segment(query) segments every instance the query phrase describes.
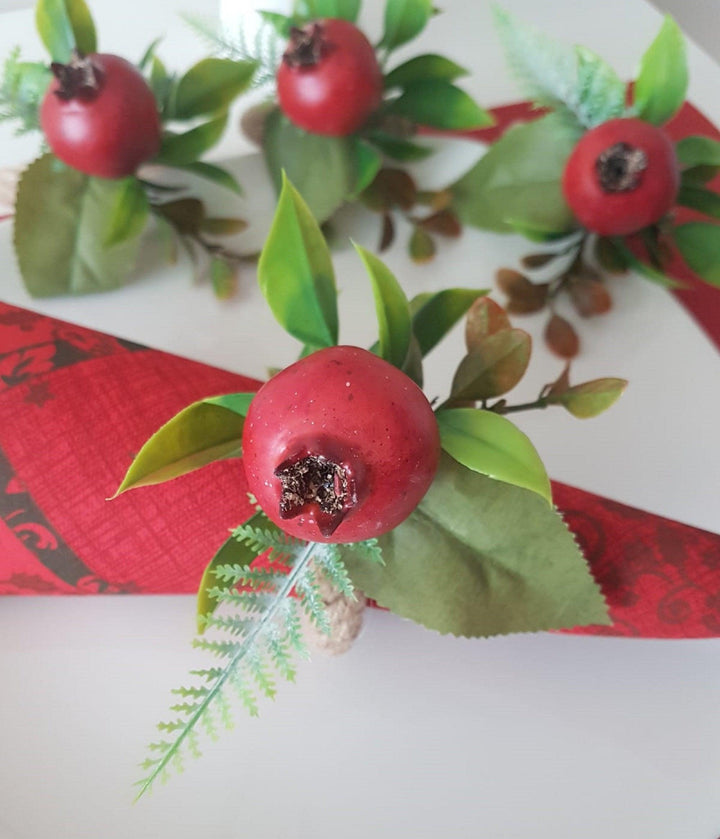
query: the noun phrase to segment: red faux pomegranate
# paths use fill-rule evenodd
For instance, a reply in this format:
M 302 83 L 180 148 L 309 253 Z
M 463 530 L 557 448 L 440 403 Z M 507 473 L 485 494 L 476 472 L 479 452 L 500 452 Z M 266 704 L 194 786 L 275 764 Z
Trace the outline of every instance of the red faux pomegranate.
M 314 22 L 292 30 L 290 40 L 277 73 L 277 90 L 280 107 L 290 121 L 312 133 L 331 136 L 347 136 L 357 131 L 380 105 L 383 91 L 383 77 L 373 47 L 363 33 L 354 25 L 346 20 L 330 18 Z
M 73 168 L 89 175 L 106 178 L 120 178 L 133 174 L 140 164 L 154 156 L 160 148 L 161 126 L 154 94 L 141 74 L 131 63 L 116 55 L 99 53 L 83 56 L 76 53 L 67 65 L 55 63 L 51 65 L 54 76 L 41 104 L 40 123 L 50 148 L 58 158 Z
M 268 517 L 288 533 L 311 542 L 354 542 L 373 538 L 397 526 L 414 510 L 432 483 L 437 467 L 440 449 L 438 426 L 431 407 L 423 392 L 402 371 L 368 351 L 352 346 L 338 346 L 317 351 L 281 371 L 263 385 L 251 402 L 243 432 L 243 459 L 249 488 Z
M 568 159 L 562 178 L 562 188 L 566 200 L 579 222 L 589 230 L 604 236 L 619 236 L 631 234 L 659 221 L 673 206 L 679 187 L 679 169 L 673 144 L 660 128 L 637 118 L 618 118 L 603 123 L 587 132 L 580 140 Z

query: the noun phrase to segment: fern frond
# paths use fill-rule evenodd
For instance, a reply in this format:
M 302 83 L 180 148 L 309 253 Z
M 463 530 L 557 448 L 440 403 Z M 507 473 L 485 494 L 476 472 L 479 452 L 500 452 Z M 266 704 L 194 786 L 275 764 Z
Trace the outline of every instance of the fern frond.
M 251 716 L 259 713 L 259 696 L 273 698 L 277 690 L 276 677 L 292 680 L 295 675 L 292 657 L 307 657 L 308 653 L 303 637 L 299 612 L 301 608 L 307 611 L 320 626 L 329 624 L 323 601 L 319 596 L 311 562 L 324 546 L 283 539 L 286 569 L 275 569 L 272 573 L 248 574 L 247 569 L 227 569 L 228 578 L 253 579 L 272 589 L 258 593 L 251 589 L 218 590 L 219 609 L 231 608 L 236 611 L 226 616 L 212 616 L 208 623 L 226 638 L 198 637 L 193 646 L 223 660 L 223 666 L 191 671 L 200 683 L 179 688 L 173 692 L 182 700 L 172 705 L 173 718 L 160 723 L 158 727 L 167 737 L 150 745 L 151 756 L 144 766 L 148 774 L 139 784 L 141 796 L 157 779 L 182 766 L 182 752 L 192 756 L 198 753 L 197 730 L 201 726 L 210 737 L 216 737 L 219 724 L 227 727 L 232 724 L 228 692 L 235 693 Z M 267 539 L 278 545 L 278 535 L 269 531 L 258 540 L 258 532 L 247 533 L 264 552 Z
M 332 586 L 341 594 L 349 598 L 355 598 L 354 587 L 349 575 L 342 561 L 339 548 L 334 544 L 328 544 L 323 546 L 324 549 L 318 551 L 314 558 L 316 567 L 322 572 Z
M 0 121 L 19 121 L 14 133 L 19 135 L 40 129 L 39 118 L 39 108 L 50 79 L 50 73 L 47 67 L 41 63 L 20 61 L 20 47 L 15 47 L 4 61 L 2 80 L 0 84 Z
M 380 544 L 377 538 L 373 538 L 365 541 L 348 544 L 343 544 L 343 550 L 347 550 L 355 554 L 361 559 L 375 563 L 380 565 L 384 565 L 384 561 Z
M 182 16 L 185 21 L 206 43 L 211 51 L 217 55 L 239 61 L 254 61 L 258 65 L 251 84 L 255 88 L 274 82 L 284 46 L 273 26 L 260 19 L 255 34 L 251 39 L 239 26 L 237 33 L 231 33 L 226 27 L 218 26 L 216 22 L 190 14 L 186 14 Z

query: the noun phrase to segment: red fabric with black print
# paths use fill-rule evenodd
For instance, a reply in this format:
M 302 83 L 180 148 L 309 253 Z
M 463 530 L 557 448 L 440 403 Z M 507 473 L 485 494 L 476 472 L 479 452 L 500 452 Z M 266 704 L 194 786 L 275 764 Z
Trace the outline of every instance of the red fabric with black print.
M 242 468 L 236 460 L 217 463 L 163 486 L 162 494 L 151 488 L 135 490 L 109 502 L 134 453 L 163 422 L 194 400 L 221 393 L 252 390 L 259 385 L 253 380 L 0 303 L 0 594 L 129 593 L 191 593 L 196 590 L 205 564 L 226 538 L 228 529 L 250 514 Z M 720 637 L 720 535 L 692 528 L 555 482 L 554 499 L 576 536 L 609 603 L 614 626 L 581 628 L 577 633 L 669 638 Z M 720 295 L 686 274 L 693 288 L 678 295 L 720 347 Z M 684 133 L 718 134 L 697 112 L 685 108 Z M 503 124 L 528 116 L 527 106 L 512 106 L 497 112 Z

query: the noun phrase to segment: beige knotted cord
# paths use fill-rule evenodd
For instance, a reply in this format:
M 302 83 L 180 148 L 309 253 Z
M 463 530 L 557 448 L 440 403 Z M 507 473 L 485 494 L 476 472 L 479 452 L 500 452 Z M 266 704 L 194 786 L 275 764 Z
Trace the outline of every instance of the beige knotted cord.
M 330 633 L 325 635 L 307 616 L 303 614 L 305 639 L 313 650 L 329 655 L 337 655 L 347 652 L 360 633 L 363 623 L 363 616 L 367 601 L 365 595 L 356 589 L 353 598 L 341 594 L 328 579 L 318 569 L 317 574 L 319 592 L 325 606 L 330 625 Z

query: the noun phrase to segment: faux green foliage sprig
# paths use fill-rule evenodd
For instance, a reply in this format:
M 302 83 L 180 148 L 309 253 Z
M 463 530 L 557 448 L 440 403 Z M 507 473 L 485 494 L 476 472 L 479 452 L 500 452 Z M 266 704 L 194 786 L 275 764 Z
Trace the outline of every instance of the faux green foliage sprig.
M 152 217 L 169 239 L 168 257 L 174 261 L 178 244 L 184 248 L 193 262 L 195 277 L 209 279 L 217 296 L 224 297 L 233 292 L 240 257 L 224 245 L 225 238 L 246 226 L 240 218 L 213 218 L 202 203 L 177 179 L 186 175 L 202 178 L 225 189 L 240 193 L 240 186 L 228 170 L 200 159 L 216 144 L 225 131 L 230 105 L 250 84 L 256 68 L 255 62 L 211 57 L 203 59 L 183 73 L 170 72 L 157 54 L 159 39 L 149 46 L 137 66 L 147 79 L 163 129 L 158 152 L 145 165 L 125 176 L 99 177 L 63 164 L 49 152 L 30 164 L 19 179 L 14 224 L 14 242 L 23 281 L 32 296 L 88 293 L 112 289 L 125 284 L 133 267 L 142 237 Z M 53 62 L 64 63 L 97 53 L 97 35 L 91 14 L 83 0 L 37 0 L 36 15 L 37 31 Z M 52 77 L 48 64 L 20 61 L 17 49 L 6 60 L 0 91 L 0 119 L 16 120 L 19 133 L 40 129 L 39 111 Z
M 673 253 L 678 252 L 698 277 L 712 285 L 720 285 L 720 204 L 717 193 L 705 185 L 719 172 L 720 143 L 709 137 L 686 137 L 675 144 L 675 159 L 665 167 L 658 158 L 641 178 L 680 181 L 679 191 L 667 185 L 668 200 L 654 212 L 644 210 L 649 221 L 596 222 L 586 188 L 577 186 L 582 177 L 577 152 L 583 139 L 614 121 L 619 142 L 633 119 L 653 127 L 644 133 L 662 135 L 662 126 L 680 110 L 687 92 L 688 72 L 684 38 L 676 23 L 667 16 L 655 38 L 643 54 L 631 89 L 601 57 L 580 46 L 568 46 L 498 8 L 494 10 L 495 24 L 506 54 L 508 64 L 523 94 L 536 106 L 550 110 L 535 120 L 509 128 L 472 170 L 452 186 L 453 201 L 463 223 L 499 232 L 517 232 L 534 241 L 549 243 L 546 249 L 523 258 L 523 271 L 500 269 L 497 283 L 508 296 L 508 312 L 522 314 L 550 308 L 544 339 L 557 354 L 570 359 L 580 350 L 580 339 L 573 325 L 554 308 L 558 295 L 567 295 L 580 318 L 606 313 L 613 304 L 604 279 L 606 274 L 624 273 L 630 269 L 654 283 L 669 287 L 680 284 L 673 274 Z M 710 221 L 676 222 L 673 205 L 685 206 L 705 215 Z

